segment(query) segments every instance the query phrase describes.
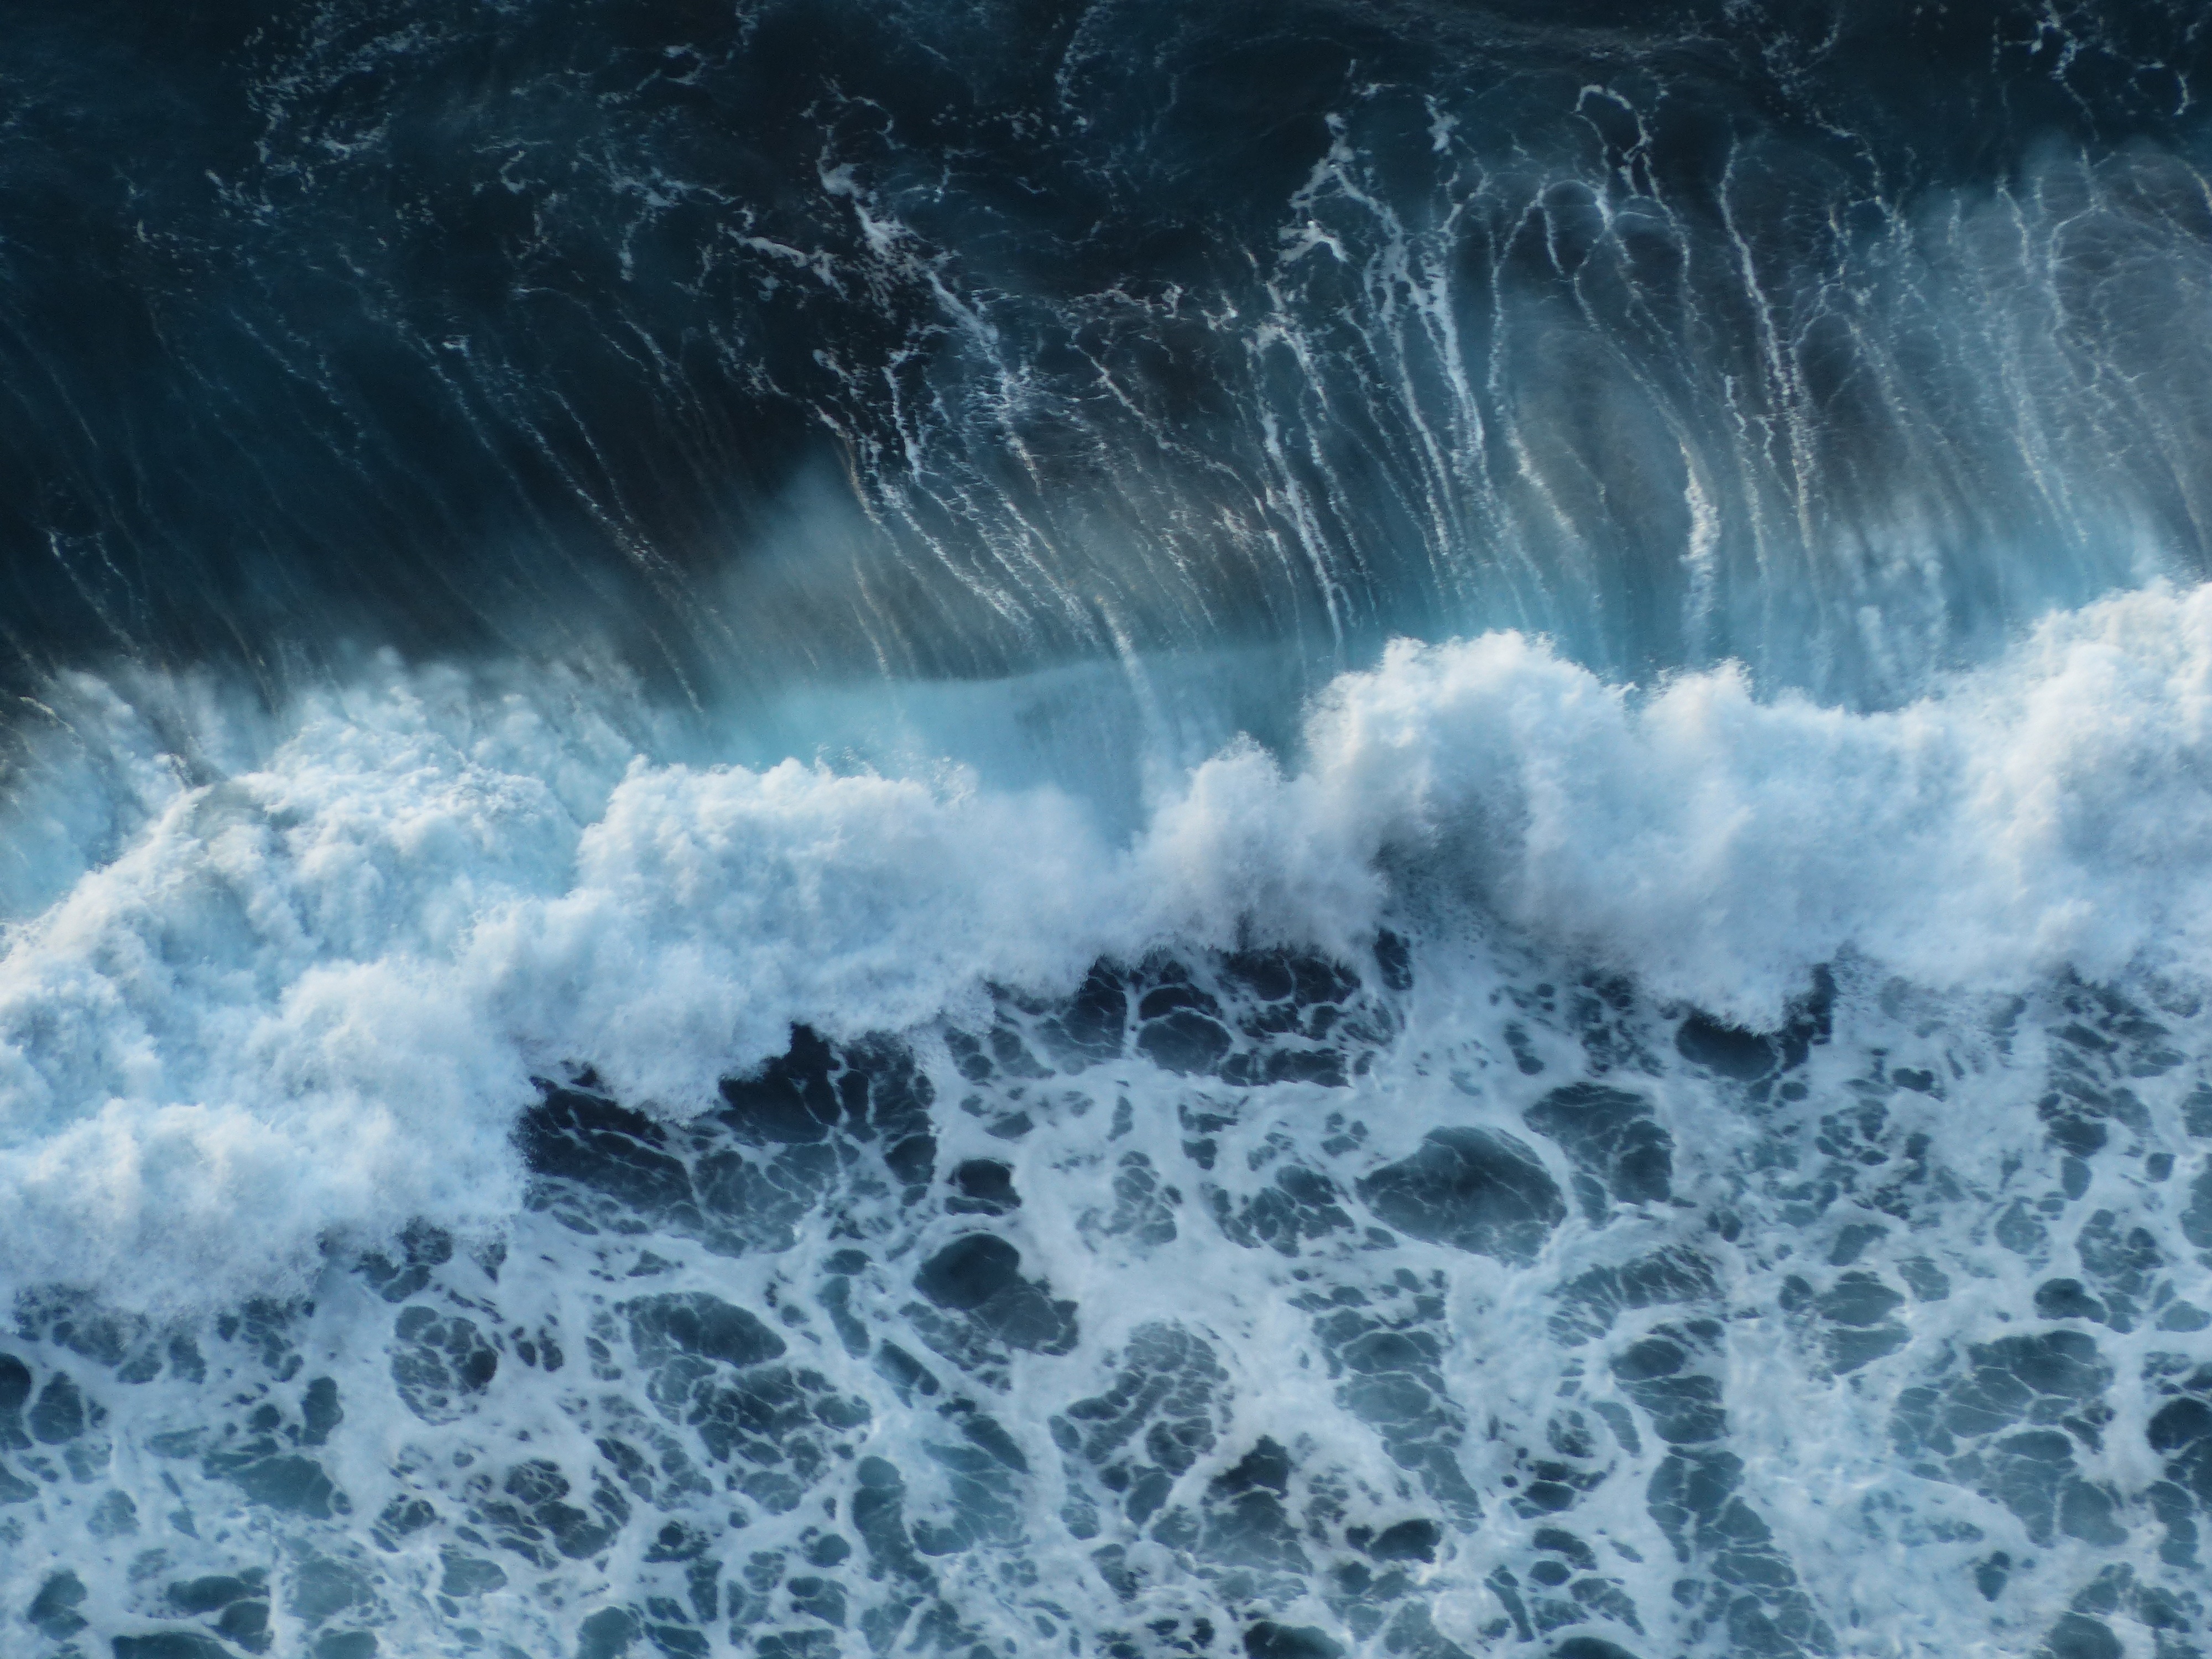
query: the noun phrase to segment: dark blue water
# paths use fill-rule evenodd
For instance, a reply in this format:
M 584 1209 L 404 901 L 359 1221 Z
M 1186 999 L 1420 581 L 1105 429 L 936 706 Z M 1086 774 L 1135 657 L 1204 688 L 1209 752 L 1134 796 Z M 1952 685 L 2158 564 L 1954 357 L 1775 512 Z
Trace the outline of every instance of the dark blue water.
M 1626 672 L 1736 655 L 1781 679 L 1853 696 L 2152 563 L 2193 574 L 2203 560 L 2203 128 L 2192 95 L 2203 49 L 2191 9 L 2154 4 L 1956 13 L 1921 7 L 1049 6 L 27 5 L 10 9 L 1 191 L 7 623 L 19 671 L 114 653 L 233 663 L 275 684 L 327 663 L 341 641 L 422 652 L 604 649 L 692 688 L 832 671 L 971 674 L 1115 649 L 1285 641 L 1325 665 L 1360 659 L 1387 633 L 1533 625 Z

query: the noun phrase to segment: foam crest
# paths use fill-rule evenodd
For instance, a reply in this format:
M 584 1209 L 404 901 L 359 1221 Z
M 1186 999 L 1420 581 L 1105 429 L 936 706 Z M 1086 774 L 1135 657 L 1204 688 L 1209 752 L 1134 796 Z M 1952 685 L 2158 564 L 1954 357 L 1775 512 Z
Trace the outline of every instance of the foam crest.
M 1811 965 L 1853 951 L 1929 987 L 1996 991 L 2067 965 L 2100 977 L 2135 966 L 2198 970 L 2208 947 L 2208 689 L 2212 689 L 2212 591 L 2152 589 L 2051 617 L 1990 667 L 1950 679 L 1929 697 L 1893 712 L 1860 714 L 1819 706 L 1793 693 L 1765 699 L 1739 670 L 1684 675 L 1645 693 L 1607 684 L 1535 642 L 1510 633 L 1439 647 L 1400 643 L 1375 672 L 1346 677 L 1323 699 L 1310 724 L 1310 769 L 1291 787 L 1311 817 L 1362 825 L 1345 839 L 1412 871 L 1412 879 L 1471 887 L 1493 912 L 1559 945 L 1577 944 L 1661 995 L 1683 998 L 1758 1025 L 1771 1025 Z
M 60 890 L 9 933 L 0 983 L 0 1248 L 17 1282 L 96 1283 L 142 1304 L 306 1275 L 329 1236 L 381 1236 L 411 1214 L 483 1225 L 513 1212 L 520 1188 L 509 1130 L 538 1072 L 588 1061 L 623 1097 L 677 1117 L 709 1101 L 717 1079 L 783 1051 L 794 1023 L 846 1039 L 976 1015 L 995 986 L 1066 994 L 1097 958 L 1273 941 L 1352 953 L 1389 909 L 1492 919 L 1745 1024 L 1771 1025 L 1814 964 L 1852 952 L 1929 987 L 1994 991 L 2070 964 L 2097 976 L 2134 966 L 2193 972 L 2212 945 L 2212 815 L 2207 815 L 2212 591 L 2150 589 L 2052 618 L 1999 660 L 1900 710 L 1863 715 L 1759 693 L 1735 670 L 1685 676 L 1644 692 L 1609 684 L 1523 635 L 1400 646 L 1318 700 L 1295 765 L 1241 743 L 1185 774 L 1123 844 L 1066 792 L 988 788 L 969 771 L 897 777 L 790 761 L 761 769 L 652 758 L 676 745 L 623 696 L 563 681 L 384 668 L 258 726 L 184 691 L 76 687 L 81 780 L 108 780 L 117 798 L 72 822 L 54 813 L 59 761 L 15 799 Z

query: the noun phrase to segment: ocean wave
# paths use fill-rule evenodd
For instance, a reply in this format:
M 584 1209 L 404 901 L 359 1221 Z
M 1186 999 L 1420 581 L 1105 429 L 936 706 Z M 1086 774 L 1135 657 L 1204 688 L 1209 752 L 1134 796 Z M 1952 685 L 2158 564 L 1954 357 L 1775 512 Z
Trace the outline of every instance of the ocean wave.
M 904 777 L 793 760 L 763 768 L 652 761 L 559 680 L 496 687 L 451 667 L 405 670 L 301 701 L 251 738 L 169 687 L 167 718 L 199 708 L 198 756 L 246 744 L 228 775 L 193 782 L 112 686 L 74 684 L 81 784 L 85 722 L 99 725 L 102 776 L 139 781 L 111 853 L 11 925 L 0 973 L 5 1253 L 14 1282 L 76 1281 L 149 1301 L 304 1281 L 326 1236 L 385 1232 L 409 1216 L 495 1225 L 520 1193 L 510 1131 L 539 1071 L 588 1063 L 624 1098 L 678 1120 L 784 1047 L 794 1024 L 848 1038 L 972 1016 L 995 988 L 1065 995 L 1099 959 L 1135 963 L 1157 950 L 1282 943 L 1356 958 L 1389 917 L 1444 942 L 1477 933 L 1534 939 L 1741 1026 L 1772 1027 L 1816 965 L 1850 957 L 1939 992 L 2018 991 L 2058 972 L 2202 974 L 2207 960 L 2212 589 L 2153 589 L 2051 617 L 1997 660 L 1897 711 L 1856 714 L 1759 691 L 1740 670 L 1680 675 L 1646 690 L 1609 684 L 1522 635 L 1395 647 L 1316 699 L 1294 758 L 1237 742 L 1164 784 L 1133 836 L 1115 839 L 1065 789 L 993 789 L 957 767 Z M 68 868 L 55 786 L 18 799 L 11 836 Z

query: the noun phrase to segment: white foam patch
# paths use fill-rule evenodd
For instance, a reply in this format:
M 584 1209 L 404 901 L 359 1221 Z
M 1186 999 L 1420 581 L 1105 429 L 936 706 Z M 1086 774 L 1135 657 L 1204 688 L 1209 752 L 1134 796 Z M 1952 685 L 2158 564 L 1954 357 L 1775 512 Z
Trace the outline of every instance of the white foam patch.
M 1477 890 L 1488 905 L 1558 948 L 1580 945 L 1663 996 L 1682 997 L 1756 1025 L 1772 1023 L 1809 965 L 1850 950 L 1935 988 L 2001 990 L 2068 964 L 2095 978 L 2133 967 L 2201 970 L 2212 940 L 2212 590 L 2156 588 L 2052 617 L 1996 662 L 1895 712 L 1856 714 L 1787 695 L 1766 700 L 1735 669 L 1680 677 L 1646 696 L 1606 684 L 1536 643 L 1509 633 L 1442 647 L 1395 646 L 1379 671 L 1340 680 L 1311 720 L 1307 814 L 1322 821 L 1364 820 L 1357 844 L 1403 859 L 1426 840 L 1433 873 Z
M 204 687 L 58 687 L 74 735 L 16 796 L 7 838 L 41 863 L 15 886 L 58 893 L 10 928 L 0 966 L 0 1258 L 14 1282 L 76 1281 L 143 1305 L 302 1280 L 325 1235 L 381 1233 L 416 1212 L 464 1224 L 511 1213 L 520 1182 L 507 1132 L 538 1068 L 588 1060 L 623 1098 L 678 1114 L 708 1099 L 716 1078 L 781 1049 L 794 1020 L 839 1035 L 907 1029 L 978 1006 L 988 983 L 1066 989 L 1096 957 L 1261 937 L 1352 951 L 1393 899 L 1444 895 L 1735 1018 L 1771 1020 L 1813 963 L 1851 951 L 1930 987 L 1998 989 L 2069 963 L 2096 976 L 2131 965 L 2195 971 L 2212 945 L 2212 589 L 2148 590 L 2054 617 L 1999 660 L 1897 712 L 1862 715 L 1758 692 L 1735 671 L 1683 677 L 1647 693 L 1611 685 L 1521 635 L 1394 647 L 1374 672 L 1345 677 L 1316 703 L 1295 767 L 1239 744 L 1188 772 L 1124 845 L 1060 791 L 994 792 L 963 771 L 896 778 L 790 762 L 762 770 L 661 762 L 650 716 L 567 680 L 392 668 L 264 722 L 227 714 Z M 176 747 L 225 776 L 204 783 L 161 757 Z M 71 781 L 112 798 L 69 806 Z

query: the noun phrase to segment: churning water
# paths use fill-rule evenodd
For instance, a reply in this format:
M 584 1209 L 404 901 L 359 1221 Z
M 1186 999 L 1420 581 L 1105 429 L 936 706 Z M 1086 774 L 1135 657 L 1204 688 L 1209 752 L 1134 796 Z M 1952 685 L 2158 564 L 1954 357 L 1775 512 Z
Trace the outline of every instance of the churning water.
M 0 1653 L 45 1659 L 1662 1659 L 1885 1656 L 2184 1659 L 2212 1637 L 2212 38 L 2191 5 L 1610 4 L 728 0 L 18 0 L 0 39 Z

